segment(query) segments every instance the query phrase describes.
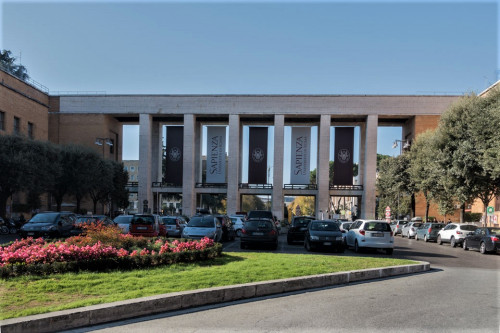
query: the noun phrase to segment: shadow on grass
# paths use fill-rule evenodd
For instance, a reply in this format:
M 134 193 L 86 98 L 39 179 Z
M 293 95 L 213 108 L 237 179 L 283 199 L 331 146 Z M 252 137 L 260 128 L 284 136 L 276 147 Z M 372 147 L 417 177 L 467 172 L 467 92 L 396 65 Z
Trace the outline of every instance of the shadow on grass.
M 237 262 L 246 260 L 246 258 L 239 256 L 235 255 L 231 255 L 224 253 L 219 257 L 214 259 L 196 262 L 194 264 L 201 267 L 210 266 L 221 266 L 229 264 L 235 262 Z

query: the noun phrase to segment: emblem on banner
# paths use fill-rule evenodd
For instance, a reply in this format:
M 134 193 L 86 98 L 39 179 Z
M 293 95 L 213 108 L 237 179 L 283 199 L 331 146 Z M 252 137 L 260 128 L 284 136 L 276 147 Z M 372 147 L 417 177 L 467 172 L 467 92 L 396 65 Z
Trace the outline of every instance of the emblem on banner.
M 169 156 L 171 161 L 176 162 L 180 160 L 181 156 L 181 152 L 179 148 L 177 147 L 172 147 L 169 152 Z
M 338 156 L 339 162 L 343 163 L 347 163 L 350 159 L 350 153 L 348 149 L 340 149 L 338 153 Z
M 257 147 L 257 148 L 254 149 L 252 153 L 252 160 L 257 163 L 259 163 L 263 161 L 264 159 L 264 153 L 262 149 Z

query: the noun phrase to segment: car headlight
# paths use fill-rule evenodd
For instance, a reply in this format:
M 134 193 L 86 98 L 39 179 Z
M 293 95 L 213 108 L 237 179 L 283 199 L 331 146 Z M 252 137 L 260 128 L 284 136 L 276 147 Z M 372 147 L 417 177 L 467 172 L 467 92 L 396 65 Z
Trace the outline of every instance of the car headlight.
M 310 240 L 319 240 L 319 237 L 317 236 L 310 236 Z

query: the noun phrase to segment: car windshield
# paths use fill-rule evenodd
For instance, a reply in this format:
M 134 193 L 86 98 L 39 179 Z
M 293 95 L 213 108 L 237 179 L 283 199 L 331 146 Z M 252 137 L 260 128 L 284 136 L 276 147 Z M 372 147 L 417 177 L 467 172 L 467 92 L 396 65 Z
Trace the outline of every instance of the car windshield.
M 303 226 L 307 226 L 310 222 L 313 219 L 309 218 L 298 218 L 294 219 L 293 225 L 296 226 L 300 227 Z
M 500 235 L 500 228 L 488 228 L 490 234 L 493 235 Z
M 388 223 L 382 222 L 369 222 L 365 224 L 364 229 L 364 230 L 371 231 L 391 231 L 390 225 Z
M 445 225 L 443 224 L 432 224 L 431 227 L 435 229 L 440 229 L 444 228 Z
M 421 223 L 414 223 L 413 226 L 415 227 L 419 227 L 423 224 Z
M 36 215 L 31 219 L 30 219 L 29 223 L 55 223 L 57 219 L 58 215 L 58 213 L 41 213 Z
M 163 224 L 166 225 L 176 225 L 176 219 L 174 218 L 163 218 L 162 221 Z
M 76 223 L 78 224 L 79 223 L 94 223 L 98 221 L 98 219 L 93 217 L 80 217 L 78 218 Z
M 213 228 L 215 227 L 215 223 L 213 218 L 212 217 L 208 218 L 198 217 L 193 217 L 188 224 L 188 227 L 207 228 Z
M 310 225 L 311 230 L 318 231 L 340 231 L 338 224 L 333 222 L 311 222 L 311 227 Z
M 252 221 L 254 220 L 250 220 L 245 223 L 245 229 L 250 230 L 254 229 L 252 230 L 260 229 L 267 230 L 272 229 L 272 223 L 268 221 L 262 220 L 258 220 Z
M 132 220 L 132 216 L 119 216 L 115 218 L 114 221 L 115 222 L 118 224 L 130 224 L 131 220 Z
M 462 225 L 461 228 L 461 230 L 472 231 L 476 230 L 477 228 L 476 226 L 472 225 Z
M 152 216 L 134 216 L 131 221 L 131 225 L 132 224 L 150 225 L 154 224 L 154 217 Z

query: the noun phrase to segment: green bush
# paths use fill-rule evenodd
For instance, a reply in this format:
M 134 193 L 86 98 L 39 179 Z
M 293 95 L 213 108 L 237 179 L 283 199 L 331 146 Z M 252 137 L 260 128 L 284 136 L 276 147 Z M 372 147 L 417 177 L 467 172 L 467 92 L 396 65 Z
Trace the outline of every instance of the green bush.
M 483 214 L 481 213 L 476 213 L 466 212 L 464 215 L 464 222 L 479 222 L 481 219 Z

